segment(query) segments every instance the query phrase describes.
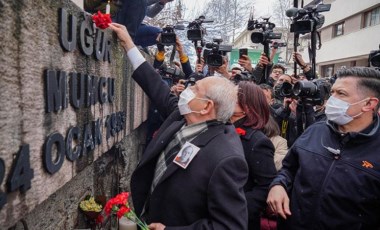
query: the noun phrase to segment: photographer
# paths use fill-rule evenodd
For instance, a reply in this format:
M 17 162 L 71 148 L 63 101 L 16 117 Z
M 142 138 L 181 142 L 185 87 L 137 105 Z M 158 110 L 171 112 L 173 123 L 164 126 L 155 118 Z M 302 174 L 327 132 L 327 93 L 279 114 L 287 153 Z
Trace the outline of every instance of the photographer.
M 286 139 L 289 147 L 290 147 L 298 137 L 297 132 L 296 114 L 297 110 L 297 100 L 291 96 L 291 95 L 288 91 L 292 89 L 293 86 L 291 76 L 284 74 L 277 79 L 279 80 L 275 82 L 274 92 L 275 90 L 275 97 L 277 101 L 282 103 L 276 107 L 278 108 L 271 110 L 273 118 L 276 120 L 280 128 L 280 136 Z
M 234 64 L 231 66 L 231 70 L 230 73 L 231 79 L 235 79 L 234 78 L 237 74 L 241 74 L 244 70 L 239 64 Z
M 273 60 L 274 57 L 279 47 L 272 45 L 272 47 L 269 59 L 268 58 L 265 53 L 262 53 L 257 64 L 253 70 L 253 68 L 251 63 L 251 59 L 246 55 L 244 55 L 239 59 L 238 63 L 244 68 L 251 73 L 257 84 L 268 84 L 272 86 L 274 86 L 274 84 L 277 80 L 279 76 L 285 72 L 285 68 L 283 66 L 279 65 L 272 65 L 274 64 L 268 60 Z M 271 69 L 271 74 L 267 80 L 263 77 L 266 65 L 267 66 L 269 66 L 267 68 Z
M 190 64 L 189 59 L 187 55 L 184 51 L 183 45 L 180 41 L 178 37 L 176 37 L 176 50 L 178 53 L 181 65 L 180 67 L 184 74 L 186 80 L 192 73 L 193 73 L 193 71 Z M 154 62 L 153 67 L 157 69 L 158 68 L 164 63 L 165 57 L 165 46 L 158 42 L 157 47 L 157 53 L 156 53 Z M 160 34 L 157 39 L 159 42 L 160 38 Z

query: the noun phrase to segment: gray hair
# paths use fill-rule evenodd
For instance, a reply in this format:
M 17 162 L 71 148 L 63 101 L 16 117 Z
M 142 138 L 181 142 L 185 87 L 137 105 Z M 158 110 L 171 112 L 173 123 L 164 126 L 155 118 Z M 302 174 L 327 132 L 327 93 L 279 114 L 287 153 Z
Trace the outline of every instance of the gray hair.
M 224 122 L 227 122 L 233 114 L 237 101 L 238 87 L 231 82 L 227 79 L 222 77 L 208 77 L 218 82 L 209 86 L 206 91 L 206 96 L 214 102 L 215 106 L 217 120 Z

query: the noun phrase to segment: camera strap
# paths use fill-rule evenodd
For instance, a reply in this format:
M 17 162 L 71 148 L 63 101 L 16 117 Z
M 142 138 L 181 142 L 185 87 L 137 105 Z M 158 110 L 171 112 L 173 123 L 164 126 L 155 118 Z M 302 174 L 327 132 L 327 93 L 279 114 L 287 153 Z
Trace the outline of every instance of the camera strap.
M 317 32 L 318 40 L 318 46 L 317 50 L 320 50 L 322 45 L 321 40 L 321 32 L 319 31 Z
M 286 140 L 286 133 L 288 125 L 288 120 L 283 120 L 282 122 L 281 133 L 281 137 L 285 138 Z
M 172 66 L 174 59 L 176 51 L 176 45 L 173 45 L 172 54 L 171 52 L 170 61 L 170 66 Z

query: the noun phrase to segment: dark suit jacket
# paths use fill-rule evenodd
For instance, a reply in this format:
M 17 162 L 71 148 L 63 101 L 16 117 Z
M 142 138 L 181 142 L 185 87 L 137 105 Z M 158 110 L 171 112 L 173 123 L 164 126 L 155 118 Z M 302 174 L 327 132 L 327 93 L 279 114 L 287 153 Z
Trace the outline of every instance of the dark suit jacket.
M 162 82 L 160 77 L 149 64 L 145 62 L 134 72 L 133 77 L 143 89 L 157 107 L 161 114 L 165 119 L 156 136 L 148 146 L 131 178 L 131 190 L 136 213 L 140 215 L 146 201 L 147 214 L 146 219 L 147 223 L 159 222 L 167 226 L 165 230 L 176 229 L 184 230 L 191 229 L 213 229 L 217 230 L 230 229 L 242 230 L 247 229 L 247 206 L 244 194 L 243 187 L 247 180 L 248 170 L 241 143 L 232 125 L 227 125 L 219 123 L 210 127 L 191 142 L 201 149 L 185 170 L 171 162 L 152 194 L 149 194 L 157 160 L 162 151 L 172 139 L 174 134 L 186 123 L 177 108 L 177 97 L 171 94 L 169 88 Z

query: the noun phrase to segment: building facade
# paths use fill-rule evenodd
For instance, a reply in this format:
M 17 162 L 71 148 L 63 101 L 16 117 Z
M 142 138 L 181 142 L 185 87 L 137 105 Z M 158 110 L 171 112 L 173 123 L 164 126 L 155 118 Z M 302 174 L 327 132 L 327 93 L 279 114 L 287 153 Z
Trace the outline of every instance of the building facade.
M 331 3 L 331 8 L 329 12 L 322 13 L 325 17 L 325 22 L 322 28 L 320 29 L 322 46 L 316 53 L 317 70 L 322 76 L 327 77 L 332 76 L 335 72 L 341 68 L 357 66 L 368 66 L 368 56 L 371 50 L 378 50 L 380 42 L 380 0 L 330 0 L 323 3 Z M 303 56 L 307 58 L 307 49 L 304 49 Z M 315 3 L 317 1 L 305 1 L 305 4 Z M 303 36 L 303 40 L 310 38 L 307 36 Z M 307 43 L 304 41 L 301 43 Z
M 263 52 L 264 48 L 262 44 L 258 44 L 252 43 L 251 38 L 252 31 L 246 30 L 244 30 L 244 31 L 240 33 L 238 37 L 234 40 L 233 47 L 234 49 L 247 48 L 252 52 L 259 53 Z M 292 44 L 288 43 L 287 47 L 279 47 L 275 60 L 275 62 L 285 65 L 291 54 L 286 52 L 286 49 L 288 49 L 288 52 L 291 52 L 293 48 Z M 279 40 L 276 40 L 276 42 L 282 42 L 280 43 L 286 42 L 284 39 L 285 32 L 287 36 L 291 35 L 283 28 L 275 28 L 274 31 L 276 33 L 282 33 L 283 37 Z M 252 60 L 252 64 L 257 64 L 257 60 Z M 285 39 L 291 41 L 292 38 L 288 38 L 290 39 Z

